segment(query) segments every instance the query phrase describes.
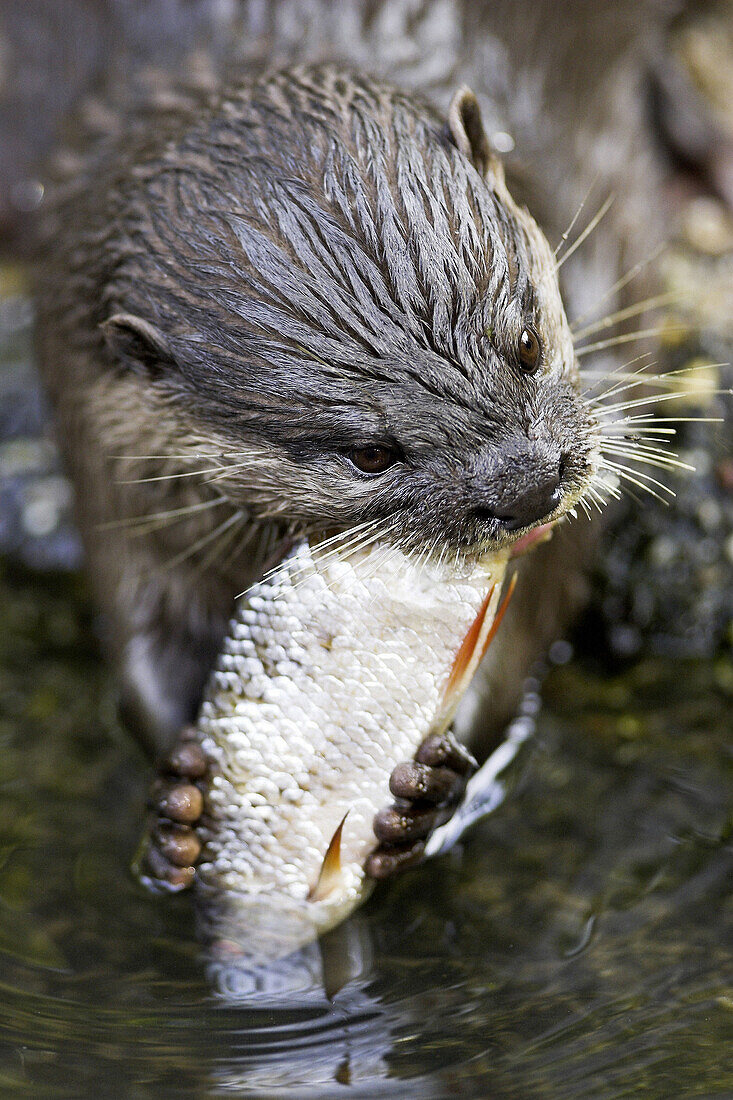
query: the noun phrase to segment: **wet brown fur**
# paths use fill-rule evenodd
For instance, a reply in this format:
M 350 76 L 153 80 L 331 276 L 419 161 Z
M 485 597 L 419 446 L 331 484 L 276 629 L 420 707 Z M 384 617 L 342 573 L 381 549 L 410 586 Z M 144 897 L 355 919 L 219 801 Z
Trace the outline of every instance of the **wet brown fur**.
M 97 597 L 106 615 L 109 648 L 121 674 L 127 717 L 156 748 L 164 747 L 194 714 L 205 677 L 219 649 L 235 596 L 260 574 L 278 539 L 298 520 L 316 513 L 316 529 L 327 531 L 329 503 L 337 514 L 342 490 L 326 498 L 320 511 L 314 503 L 313 483 L 303 477 L 303 466 L 280 438 L 272 438 L 265 449 L 222 419 L 215 426 L 198 412 L 195 386 L 170 386 L 164 360 L 176 357 L 176 340 L 191 334 L 166 331 L 155 355 L 158 328 L 147 337 L 125 323 L 123 298 L 130 293 L 144 304 L 147 288 L 129 276 L 119 295 L 102 273 L 110 233 L 115 248 L 135 254 L 134 223 L 116 221 L 115 206 L 128 178 L 140 178 L 166 154 L 167 134 L 176 132 L 178 107 L 167 113 L 161 111 L 158 126 L 135 122 L 129 148 L 124 140 L 80 178 L 63 181 L 58 206 L 50 212 L 47 233 L 55 239 L 40 276 L 40 352 L 59 427 L 60 442 L 77 491 L 78 513 Z M 488 700 L 475 721 L 475 741 L 487 749 L 495 730 L 511 714 L 529 666 L 563 630 L 585 598 L 585 569 L 597 531 L 582 522 L 560 528 L 554 539 L 521 563 L 520 585 L 505 626 L 491 653 L 482 689 Z M 582 308 L 589 280 L 602 291 L 633 256 L 633 245 L 621 227 L 637 200 L 632 186 L 629 204 L 592 246 L 569 293 Z M 520 192 L 535 190 L 538 210 L 550 231 L 561 232 L 597 165 L 584 163 L 566 197 L 527 184 L 519 161 L 512 172 Z M 581 128 L 577 147 L 592 146 L 592 128 Z M 602 189 L 612 184 L 619 165 L 607 164 Z M 547 167 L 550 180 L 563 178 L 555 162 Z M 195 506 L 183 519 L 164 514 Z M 118 239 L 120 223 L 131 233 L 129 242 Z M 239 470 L 221 470 L 241 460 L 247 464 Z M 246 493 L 242 492 L 243 472 L 250 474 Z M 352 79 L 346 69 L 333 80 Z M 551 129 L 551 116 L 537 116 Z M 167 477 L 207 470 L 204 475 Z M 599 110 L 593 97 L 588 113 Z

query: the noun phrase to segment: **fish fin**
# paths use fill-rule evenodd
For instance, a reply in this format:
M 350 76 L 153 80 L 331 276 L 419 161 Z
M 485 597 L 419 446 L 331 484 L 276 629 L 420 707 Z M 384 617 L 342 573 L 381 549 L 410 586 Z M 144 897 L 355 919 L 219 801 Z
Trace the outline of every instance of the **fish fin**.
M 433 732 L 443 732 L 451 720 L 458 703 L 495 636 L 505 614 L 516 584 L 516 573 L 509 582 L 506 594 L 492 621 L 487 623 L 486 618 L 494 598 L 496 586 L 492 586 L 462 643 L 454 661 L 449 677 L 443 692 L 443 703 L 433 724 Z
M 484 658 L 498 630 L 504 616 L 506 612 L 516 586 L 518 574 L 514 573 L 510 579 L 507 587 L 507 591 L 497 612 L 483 644 L 479 662 Z
M 454 660 L 443 694 L 444 701 L 449 700 L 461 682 L 471 662 L 494 591 L 496 585 L 492 586 L 483 602 L 477 615 L 462 643 Z
M 341 840 L 343 827 L 349 811 L 342 818 L 333 835 L 329 844 L 322 863 L 318 878 L 308 895 L 308 901 L 321 901 L 331 892 L 336 885 L 341 875 Z

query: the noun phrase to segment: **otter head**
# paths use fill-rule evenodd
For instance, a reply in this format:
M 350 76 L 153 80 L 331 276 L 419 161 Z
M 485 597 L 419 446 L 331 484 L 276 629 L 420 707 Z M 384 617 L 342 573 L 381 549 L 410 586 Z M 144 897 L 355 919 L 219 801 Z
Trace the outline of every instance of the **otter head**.
M 162 407 L 179 427 L 169 433 L 176 461 L 183 464 L 188 439 L 193 463 L 205 452 L 222 460 L 216 489 L 257 519 L 282 521 L 311 534 L 359 526 L 405 547 L 470 556 L 514 541 L 532 527 L 559 517 L 582 497 L 594 469 L 594 423 L 579 394 L 577 364 L 560 296 L 554 255 L 530 215 L 513 202 L 486 138 L 475 98 L 467 89 L 456 94 L 446 122 L 399 92 L 326 66 L 278 73 L 262 83 L 234 88 L 152 143 L 119 193 L 119 251 L 108 257 L 110 269 L 105 300 L 107 346 L 119 366 L 144 376 L 153 417 Z

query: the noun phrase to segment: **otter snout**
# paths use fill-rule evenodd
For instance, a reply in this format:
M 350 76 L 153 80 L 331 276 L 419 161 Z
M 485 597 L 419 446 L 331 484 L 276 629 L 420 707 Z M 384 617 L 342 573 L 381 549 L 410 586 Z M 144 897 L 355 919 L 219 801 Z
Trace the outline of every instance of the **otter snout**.
M 512 532 L 527 527 L 542 520 L 554 511 L 562 500 L 562 485 L 564 462 L 561 456 L 515 445 L 506 453 L 492 464 L 482 493 L 483 501 L 474 511 L 478 519 L 497 521 L 505 531 Z
M 536 485 L 532 485 L 524 492 L 517 495 L 508 505 L 508 510 L 497 509 L 495 513 L 496 517 L 508 531 L 514 531 L 532 524 L 544 518 L 555 510 L 561 499 L 560 487 L 560 476 L 559 471 Z

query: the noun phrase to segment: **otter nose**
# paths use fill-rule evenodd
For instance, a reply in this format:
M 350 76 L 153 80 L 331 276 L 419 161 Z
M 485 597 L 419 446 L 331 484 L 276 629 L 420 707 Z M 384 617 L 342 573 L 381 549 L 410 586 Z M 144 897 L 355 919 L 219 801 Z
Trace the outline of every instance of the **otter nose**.
M 517 495 L 510 501 L 502 501 L 501 505 L 493 510 L 495 516 L 507 530 L 513 531 L 529 525 L 542 519 L 554 510 L 560 502 L 560 491 L 561 471 L 559 469 L 550 475 L 544 477 Z
M 540 521 L 556 509 L 562 498 L 562 484 L 565 467 L 565 456 L 537 447 L 531 448 L 519 440 L 506 445 L 502 454 L 484 469 L 479 491 L 481 499 L 479 507 L 473 507 L 477 520 L 499 522 L 506 531 L 512 532 Z

